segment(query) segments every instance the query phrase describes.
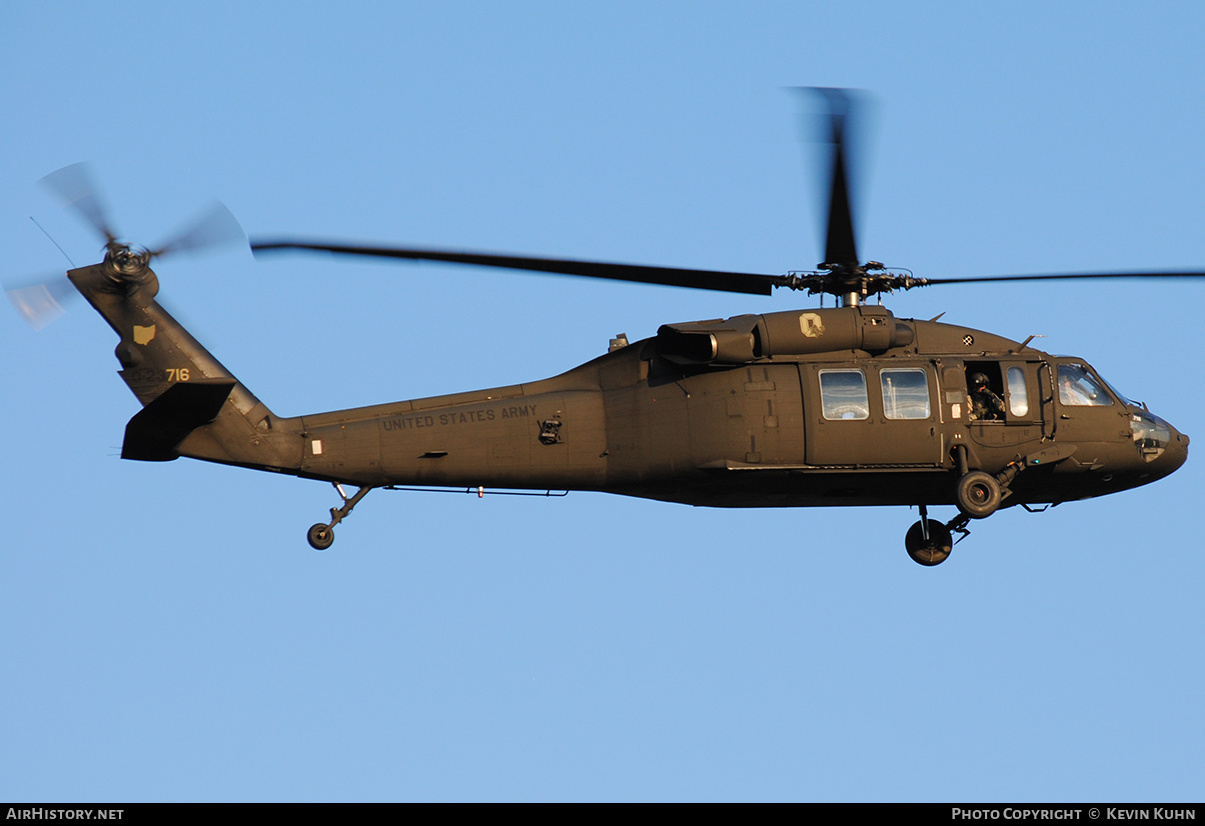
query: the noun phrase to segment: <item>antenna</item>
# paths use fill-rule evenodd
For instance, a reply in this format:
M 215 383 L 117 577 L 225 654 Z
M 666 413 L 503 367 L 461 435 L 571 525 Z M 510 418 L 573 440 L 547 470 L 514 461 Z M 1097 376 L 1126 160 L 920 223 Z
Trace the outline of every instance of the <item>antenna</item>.
M 65 257 L 73 270 L 77 267 L 75 264 L 63 249 L 51 235 L 30 215 L 30 220 L 37 226 Z

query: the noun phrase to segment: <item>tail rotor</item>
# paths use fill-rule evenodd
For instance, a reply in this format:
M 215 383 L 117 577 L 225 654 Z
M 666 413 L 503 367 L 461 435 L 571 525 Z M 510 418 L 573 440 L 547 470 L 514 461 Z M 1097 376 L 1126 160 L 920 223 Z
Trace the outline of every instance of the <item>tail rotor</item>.
M 87 163 L 76 163 L 51 173 L 38 182 L 69 210 L 75 213 L 103 239 L 108 276 L 115 287 L 127 289 L 146 282 L 150 275 L 149 264 L 152 259 L 180 253 L 196 254 L 222 247 L 247 243 L 245 234 L 231 212 L 221 202 L 215 202 L 209 209 L 154 248 L 135 246 L 121 240 L 95 185 Z M 6 286 L 5 291 L 20 316 L 36 330 L 40 330 L 64 314 L 66 302 L 79 294 L 66 277 L 61 275 L 22 285 Z

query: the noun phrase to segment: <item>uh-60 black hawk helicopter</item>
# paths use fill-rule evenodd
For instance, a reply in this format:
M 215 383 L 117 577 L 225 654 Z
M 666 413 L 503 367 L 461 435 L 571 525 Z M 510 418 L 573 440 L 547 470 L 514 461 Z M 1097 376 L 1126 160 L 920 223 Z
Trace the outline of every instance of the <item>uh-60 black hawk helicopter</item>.
M 67 272 L 67 278 L 117 332 L 120 373 L 144 407 L 126 426 L 122 457 L 159 462 L 183 456 L 334 483 L 343 503 L 307 532 L 310 545 L 323 550 L 333 543 L 334 528 L 372 488 L 436 488 L 599 491 L 717 508 L 918 505 L 920 518 L 905 534 L 906 551 L 923 566 L 946 560 L 956 532 L 1004 507 L 1045 505 L 1115 493 L 1163 478 L 1184 464 L 1189 440 L 1165 421 L 1113 390 L 1083 358 L 1056 357 L 1009 338 L 951 324 L 895 317 L 888 309 L 863 303 L 868 297 L 919 286 L 984 281 L 1125 277 L 1200 278 L 1204 273 L 1098 273 L 926 279 L 858 259 L 847 184 L 846 119 L 852 97 L 843 90 L 819 90 L 826 101 L 832 160 L 825 260 L 816 271 L 778 275 L 709 271 L 450 251 L 283 240 L 251 243 L 256 252 L 295 250 L 447 262 L 763 295 L 779 287 L 837 296 L 840 306 L 663 325 L 652 338 L 630 343 L 621 335 L 605 354 L 554 378 L 504 387 L 289 418 L 276 416 L 154 301 L 159 288 L 149 252 L 118 241 L 78 167 L 54 173 L 46 181 L 105 235 L 104 261 Z M 28 318 L 58 289 L 44 286 L 9 292 Z M 933 505 L 957 505 L 958 513 L 948 525 L 927 516 Z M 204 225 L 166 249 L 192 246 L 206 239 Z

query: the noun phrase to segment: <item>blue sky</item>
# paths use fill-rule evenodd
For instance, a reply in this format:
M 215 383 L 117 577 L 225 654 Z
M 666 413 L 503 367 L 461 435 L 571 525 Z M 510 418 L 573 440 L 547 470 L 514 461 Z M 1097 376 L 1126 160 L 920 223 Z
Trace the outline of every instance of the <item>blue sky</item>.
M 338 501 L 325 484 L 190 462 L 147 464 L 117 459 L 125 423 L 138 406 L 118 377 L 112 331 L 83 304 L 41 333 L 2 313 L 7 531 L 0 567 L 0 800 L 1194 800 L 1202 796 L 1200 459 L 1152 487 L 1035 514 L 1007 511 L 980 523 L 939 569 L 917 567 L 902 550 L 909 509 L 714 511 L 583 493 L 556 500 L 374 492 L 359 505 L 329 552 L 310 551 L 303 532 Z M 108 4 L 6 3 L 0 142 L 0 243 L 9 256 L 5 280 L 33 280 L 67 267 L 32 215 L 80 266 L 98 260 L 97 240 L 34 184 L 52 170 L 87 159 L 125 236 L 152 245 L 219 197 L 251 235 L 295 234 L 756 272 L 811 268 L 822 258 L 815 161 L 804 143 L 795 84 L 867 88 L 875 101 L 858 192 L 861 255 L 928 276 L 1202 267 L 1204 13 L 1198 4 L 578 3 Z M 749 297 L 462 269 L 294 257 L 259 260 L 234 250 L 157 264 L 164 304 L 277 414 L 292 415 L 539 379 L 596 357 L 619 331 L 641 339 L 662 323 L 813 306 L 804 296 Z M 1205 398 L 1195 362 L 1200 287 L 1114 283 L 917 290 L 887 302 L 899 316 L 950 320 L 1079 356 L 1191 436 L 1200 437 Z

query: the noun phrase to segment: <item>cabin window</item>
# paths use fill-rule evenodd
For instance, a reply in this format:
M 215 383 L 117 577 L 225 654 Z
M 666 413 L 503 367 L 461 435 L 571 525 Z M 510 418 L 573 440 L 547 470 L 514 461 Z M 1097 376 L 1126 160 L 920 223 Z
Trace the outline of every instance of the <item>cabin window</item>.
M 927 375 L 925 369 L 912 368 L 908 369 L 883 369 L 880 374 L 885 416 L 889 419 L 926 419 L 930 417 L 930 406 Z
M 1078 364 L 1059 364 L 1058 371 L 1059 400 L 1062 404 L 1072 406 L 1107 406 L 1113 403 L 1109 395 L 1085 367 Z
M 1007 392 L 1009 411 L 1013 417 L 1027 417 L 1029 410 L 1028 397 L 1023 367 L 1015 366 L 1009 366 L 1006 371 Z
M 867 387 L 864 373 L 860 370 L 821 370 L 819 374 L 823 418 L 830 420 L 863 420 L 869 418 L 869 408 Z

